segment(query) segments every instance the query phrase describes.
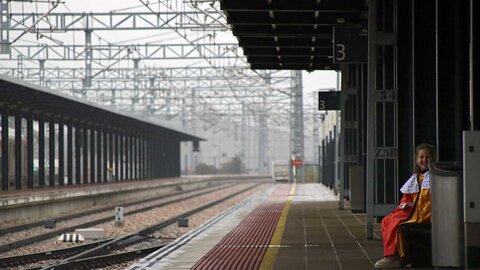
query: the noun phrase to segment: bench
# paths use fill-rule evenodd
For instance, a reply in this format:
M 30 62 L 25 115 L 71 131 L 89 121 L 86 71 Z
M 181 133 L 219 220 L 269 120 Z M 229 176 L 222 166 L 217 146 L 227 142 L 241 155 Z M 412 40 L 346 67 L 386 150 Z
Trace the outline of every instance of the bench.
M 408 252 L 408 259 L 411 263 L 413 268 L 421 268 L 423 267 L 428 268 L 432 268 L 432 249 L 431 224 L 426 224 L 409 223 L 405 224 L 400 224 L 400 228 L 404 234 L 407 248 Z

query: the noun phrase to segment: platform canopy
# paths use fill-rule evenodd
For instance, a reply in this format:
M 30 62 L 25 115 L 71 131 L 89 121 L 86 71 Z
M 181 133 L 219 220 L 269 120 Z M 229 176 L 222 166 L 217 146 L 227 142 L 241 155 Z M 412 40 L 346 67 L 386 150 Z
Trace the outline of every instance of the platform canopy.
M 368 15 L 368 1 L 362 0 L 299 0 L 295 1 L 289 0 L 221 0 L 221 7 L 227 17 L 227 21 L 237 39 L 253 69 L 278 69 L 305 70 L 309 71 L 318 70 L 339 69 L 339 65 L 333 62 L 333 30 L 335 26 L 354 26 L 359 27 L 366 26 Z
M 89 126 L 95 126 L 108 128 L 113 130 L 122 131 L 138 134 L 150 137 L 159 137 L 166 138 L 176 141 L 201 141 L 205 139 L 199 137 L 158 123 L 133 116 L 82 100 L 51 91 L 49 89 L 34 85 L 15 79 L 0 75 L 0 111 L 3 112 L 19 113 L 25 115 L 32 114 L 34 118 L 41 115 L 51 119 L 77 122 Z

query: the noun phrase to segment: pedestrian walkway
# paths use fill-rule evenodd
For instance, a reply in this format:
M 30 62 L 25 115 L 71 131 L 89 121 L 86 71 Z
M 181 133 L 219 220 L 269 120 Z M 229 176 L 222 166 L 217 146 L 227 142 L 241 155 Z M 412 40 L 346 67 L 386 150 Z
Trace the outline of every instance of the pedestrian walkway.
M 203 231 L 197 236 L 188 236 L 188 243 L 168 253 L 160 252 L 149 256 L 129 268 L 132 269 L 274 269 L 278 270 L 303 269 L 372 269 L 376 260 L 382 258 L 383 251 L 379 224 L 375 224 L 375 240 L 366 240 L 366 229 L 365 214 L 351 213 L 347 202 L 345 209 L 338 209 L 338 199 L 331 190 L 320 184 L 299 184 L 295 185 L 283 184 L 275 186 L 275 191 L 257 195 L 253 200 L 229 214 L 219 222 Z M 259 238 L 270 237 L 270 244 L 262 244 Z M 273 232 L 269 229 L 273 219 L 276 225 Z M 262 231 L 267 235 L 259 236 L 258 231 Z M 263 212 L 268 218 L 260 217 Z M 283 210 L 277 209 L 280 204 Z

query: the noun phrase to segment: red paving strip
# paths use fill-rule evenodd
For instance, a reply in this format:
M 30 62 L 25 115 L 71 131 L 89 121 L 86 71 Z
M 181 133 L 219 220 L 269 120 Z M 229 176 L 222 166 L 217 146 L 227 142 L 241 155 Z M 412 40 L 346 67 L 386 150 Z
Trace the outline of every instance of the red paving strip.
M 291 190 L 291 185 L 283 185 L 278 187 L 270 197 L 253 211 L 250 215 L 245 218 L 214 247 L 193 266 L 192 269 L 249 269 L 258 269 L 260 266 L 265 253 L 268 247 Z

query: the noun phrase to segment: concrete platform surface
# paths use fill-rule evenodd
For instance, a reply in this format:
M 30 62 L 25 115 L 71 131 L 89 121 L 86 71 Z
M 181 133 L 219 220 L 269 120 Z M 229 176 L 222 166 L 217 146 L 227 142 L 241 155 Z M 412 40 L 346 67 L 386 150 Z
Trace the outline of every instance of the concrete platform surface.
M 289 210 L 283 225 L 281 220 L 277 226 L 283 228 L 280 238 L 280 244 L 267 246 L 270 251 L 274 250 L 273 262 L 267 263 L 262 263 L 261 269 L 373 269 L 374 262 L 381 257 L 383 252 L 381 240 L 366 240 L 365 214 L 354 214 L 348 209 L 338 210 L 338 197 L 329 189 L 320 184 L 298 184 L 293 188 L 289 198 Z M 150 255 L 128 268 L 132 270 L 143 269 L 190 269 L 260 204 L 273 192 L 269 189 L 268 193 L 258 194 L 247 203 L 201 233 L 197 236 L 189 236 L 188 243 L 167 254 L 160 252 Z M 264 260 L 272 259 L 265 256 Z

